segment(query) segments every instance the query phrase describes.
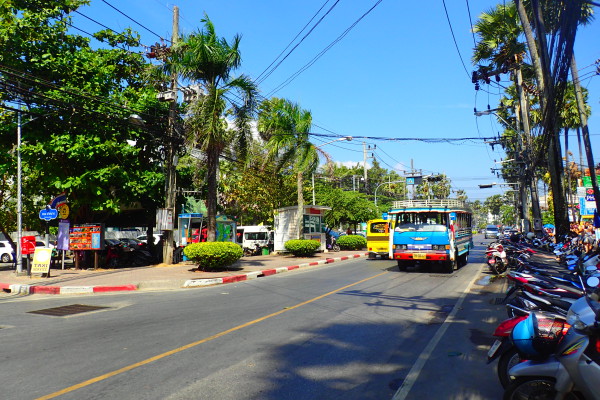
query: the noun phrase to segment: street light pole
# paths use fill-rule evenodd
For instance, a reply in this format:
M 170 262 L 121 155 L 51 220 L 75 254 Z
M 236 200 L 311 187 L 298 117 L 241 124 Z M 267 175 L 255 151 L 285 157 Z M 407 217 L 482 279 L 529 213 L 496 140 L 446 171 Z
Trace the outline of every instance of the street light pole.
M 324 146 L 335 142 L 347 140 L 345 141 L 352 141 L 353 137 L 351 136 L 345 136 L 320 145 L 319 146 L 315 146 L 315 149 L 318 149 Z M 315 187 L 314 172 L 312 175 L 312 204 L 314 205 L 316 204 Z

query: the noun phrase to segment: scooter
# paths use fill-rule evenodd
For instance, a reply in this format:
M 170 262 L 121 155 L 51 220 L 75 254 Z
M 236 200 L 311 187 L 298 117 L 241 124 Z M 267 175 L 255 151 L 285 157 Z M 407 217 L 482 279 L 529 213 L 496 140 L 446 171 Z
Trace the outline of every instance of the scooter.
M 507 258 L 506 253 L 502 244 L 494 242 L 487 248 L 485 254 L 488 265 L 490 269 L 494 274 L 499 275 L 505 272 L 508 266 L 508 262 Z
M 327 250 L 335 252 L 339 252 L 340 251 L 340 247 L 336 242 L 336 241 L 335 237 L 331 236 L 328 236 L 327 240 L 326 238 L 326 246 Z
M 527 318 L 529 314 L 517 315 L 501 322 L 492 334 L 497 338 L 488 351 L 488 365 L 498 358 L 497 373 L 498 377 L 503 388 L 506 388 L 510 382 L 510 378 L 508 372 L 512 367 L 522 361 L 517 349 L 510 339 L 510 334 L 516 325 Z
M 504 400 L 523 399 L 575 399 L 600 400 L 600 392 L 596 389 L 600 380 L 600 304 L 598 300 L 600 292 L 597 288 L 594 294 L 585 296 L 576 301 L 568 311 L 567 322 L 570 326 L 563 336 L 564 324 L 541 323 L 535 312 L 515 326 L 511 334 L 512 341 L 523 356 L 530 360 L 517 364 L 510 370 L 511 382 L 505 390 Z M 587 279 L 588 287 L 598 287 L 600 280 L 596 275 Z
M 260 255 L 262 254 L 262 250 L 261 247 L 258 242 L 255 242 L 254 244 L 255 248 L 254 249 L 248 248 L 244 248 L 243 251 L 243 255 L 246 256 L 255 256 Z

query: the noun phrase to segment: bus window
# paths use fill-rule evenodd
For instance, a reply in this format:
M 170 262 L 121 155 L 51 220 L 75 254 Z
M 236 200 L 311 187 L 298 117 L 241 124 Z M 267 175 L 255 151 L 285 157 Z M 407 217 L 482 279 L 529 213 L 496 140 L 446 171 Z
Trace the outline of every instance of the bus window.
M 372 233 L 387 233 L 388 231 L 388 223 L 386 222 L 377 222 L 379 223 L 375 223 L 371 224 L 370 231 Z

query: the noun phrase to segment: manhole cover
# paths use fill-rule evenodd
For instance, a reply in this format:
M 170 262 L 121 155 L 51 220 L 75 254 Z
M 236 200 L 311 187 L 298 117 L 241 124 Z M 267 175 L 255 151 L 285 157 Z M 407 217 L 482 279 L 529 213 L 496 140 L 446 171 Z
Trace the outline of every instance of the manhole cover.
M 110 307 L 99 306 L 95 306 L 76 304 L 64 306 L 45 309 L 27 312 L 30 313 L 44 315 L 55 316 L 59 317 L 66 316 L 88 312 L 109 308 Z

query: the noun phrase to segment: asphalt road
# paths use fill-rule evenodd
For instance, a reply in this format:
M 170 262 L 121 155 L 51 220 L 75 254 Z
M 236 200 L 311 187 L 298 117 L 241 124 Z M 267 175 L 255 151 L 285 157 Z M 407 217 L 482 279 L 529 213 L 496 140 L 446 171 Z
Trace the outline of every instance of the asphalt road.
M 490 334 L 504 313 L 501 307 L 489 304 L 498 288 L 478 285 L 484 275 L 480 245 L 472 255 L 470 264 L 451 275 L 413 271 L 399 272 L 394 261 L 359 259 L 240 283 L 190 290 L 85 296 L 3 298 L 0 304 L 0 398 L 13 399 L 57 398 L 64 399 L 278 399 L 497 399 L 503 395 L 493 367 L 485 364 L 485 354 L 492 341 Z M 73 303 L 106 308 L 67 317 L 40 315 L 31 312 Z

